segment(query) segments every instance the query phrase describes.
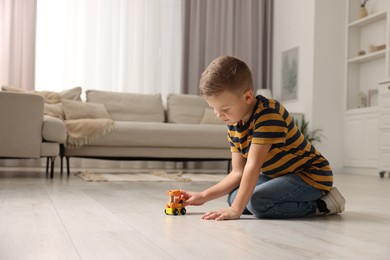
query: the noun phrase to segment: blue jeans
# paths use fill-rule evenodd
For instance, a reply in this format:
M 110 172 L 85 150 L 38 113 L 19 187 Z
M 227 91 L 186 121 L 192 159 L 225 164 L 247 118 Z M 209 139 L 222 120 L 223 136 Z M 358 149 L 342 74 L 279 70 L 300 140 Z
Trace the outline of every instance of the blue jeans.
M 315 188 L 305 182 L 296 174 L 290 174 L 278 177 L 273 179 L 261 173 L 253 193 L 253 194 L 245 209 L 244 213 L 250 213 L 259 218 L 269 218 L 276 219 L 291 218 L 310 217 L 315 216 L 317 207 L 316 200 L 323 196 L 323 191 Z M 229 194 L 228 199 L 229 206 L 232 204 L 237 194 L 239 187 Z

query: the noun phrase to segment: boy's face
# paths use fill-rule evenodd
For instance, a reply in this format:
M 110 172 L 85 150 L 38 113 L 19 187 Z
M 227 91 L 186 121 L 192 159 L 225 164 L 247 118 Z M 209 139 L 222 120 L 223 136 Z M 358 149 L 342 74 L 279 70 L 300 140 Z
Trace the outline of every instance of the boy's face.
M 206 100 L 210 107 L 214 109 L 214 112 L 218 118 L 224 122 L 229 125 L 233 125 L 242 120 L 242 121 L 246 122 L 250 117 L 255 103 L 255 99 L 252 91 L 248 90 L 240 96 L 229 91 L 224 91 L 215 95 L 206 97 Z

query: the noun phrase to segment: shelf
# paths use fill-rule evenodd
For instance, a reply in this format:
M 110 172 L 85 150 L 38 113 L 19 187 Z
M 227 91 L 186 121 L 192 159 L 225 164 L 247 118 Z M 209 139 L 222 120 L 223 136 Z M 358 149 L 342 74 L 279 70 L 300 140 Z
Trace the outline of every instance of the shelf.
M 390 79 L 384 79 L 378 82 L 379 85 L 389 84 L 390 83 Z
M 379 59 L 386 56 L 386 51 L 388 50 L 380 50 L 382 51 L 378 51 L 371 53 L 360 56 L 355 57 L 348 60 L 348 63 L 361 63 L 370 61 L 374 60 Z
M 347 109 L 346 111 L 346 115 L 356 115 L 370 113 L 374 113 L 378 112 L 378 106 L 372 106 L 370 107 L 357 108 L 351 109 Z
M 368 16 L 362 19 L 360 19 L 350 23 L 349 26 L 350 28 L 355 27 L 363 27 L 381 20 L 386 19 L 387 13 L 386 11 L 382 11 Z

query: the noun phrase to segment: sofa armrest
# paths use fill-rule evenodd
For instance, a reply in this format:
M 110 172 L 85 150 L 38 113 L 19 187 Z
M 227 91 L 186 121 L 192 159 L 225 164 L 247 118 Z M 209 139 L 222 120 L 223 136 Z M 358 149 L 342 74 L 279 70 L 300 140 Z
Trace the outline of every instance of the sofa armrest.
M 66 140 L 67 134 L 65 125 L 63 121 L 57 118 L 50 116 L 45 115 L 44 118 L 43 123 L 42 136 L 44 141 L 50 142 L 54 142 L 62 144 L 64 144 Z
M 40 158 L 40 145 L 42 141 L 42 131 L 43 117 L 44 101 L 42 97 L 38 95 L 21 93 L 0 92 L 0 122 L 1 126 L 0 137 L 0 157 L 7 158 Z

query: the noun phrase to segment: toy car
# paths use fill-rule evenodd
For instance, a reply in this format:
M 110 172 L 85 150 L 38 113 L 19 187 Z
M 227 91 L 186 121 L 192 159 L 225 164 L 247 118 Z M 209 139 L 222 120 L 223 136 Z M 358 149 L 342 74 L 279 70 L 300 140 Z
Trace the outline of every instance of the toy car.
M 183 203 L 184 203 L 185 200 L 183 195 L 180 190 L 170 190 L 165 193 L 169 196 L 169 200 L 167 204 L 166 202 L 165 214 L 170 215 L 177 215 L 180 213 L 181 215 L 185 215 L 186 214 L 186 210 Z

